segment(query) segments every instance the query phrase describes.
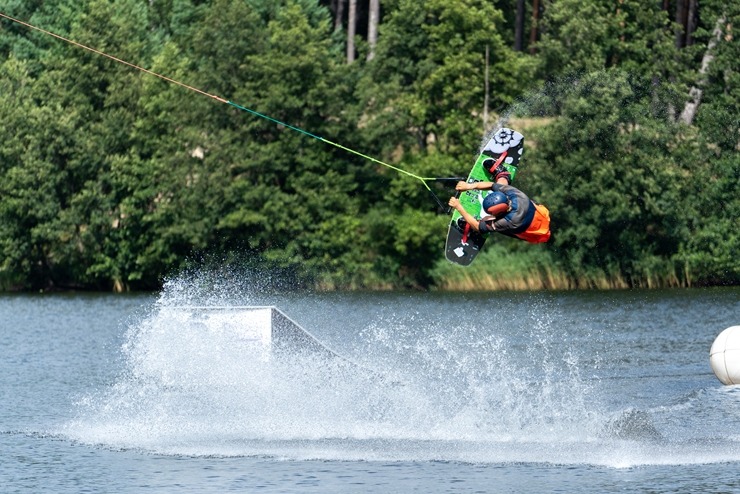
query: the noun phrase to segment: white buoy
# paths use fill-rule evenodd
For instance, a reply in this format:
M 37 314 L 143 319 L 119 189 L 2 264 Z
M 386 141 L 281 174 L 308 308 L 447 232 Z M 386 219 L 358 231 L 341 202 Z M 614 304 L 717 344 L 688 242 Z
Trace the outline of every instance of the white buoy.
M 721 382 L 726 385 L 736 384 L 740 384 L 740 326 L 733 326 L 726 329 L 719 334 L 712 345 L 710 351 L 710 364 L 714 373 Z

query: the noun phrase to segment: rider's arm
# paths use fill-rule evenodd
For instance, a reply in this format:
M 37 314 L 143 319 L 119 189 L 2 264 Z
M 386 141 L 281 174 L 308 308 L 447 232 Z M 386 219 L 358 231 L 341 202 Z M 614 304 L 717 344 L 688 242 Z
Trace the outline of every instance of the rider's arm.
M 491 182 L 474 182 L 470 183 L 462 181 L 459 181 L 456 186 L 456 190 L 460 191 L 473 190 L 487 190 L 492 189 L 494 184 Z
M 448 204 L 457 210 L 466 221 L 474 230 L 479 231 L 479 221 L 475 219 L 473 215 L 472 215 L 465 209 L 457 198 L 451 197 Z

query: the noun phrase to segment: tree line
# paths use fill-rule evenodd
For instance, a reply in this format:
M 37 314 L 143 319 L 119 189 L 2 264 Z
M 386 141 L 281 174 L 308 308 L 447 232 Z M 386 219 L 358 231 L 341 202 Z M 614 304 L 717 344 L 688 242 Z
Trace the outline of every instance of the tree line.
M 417 288 L 675 286 L 738 284 L 740 159 L 740 49 L 734 37 L 740 18 L 740 6 L 718 0 L 617 0 L 459 0 L 368 0 L 0 0 L 0 12 L 246 107 L 275 120 L 259 118 L 3 18 L 0 26 L 0 289 L 157 289 L 166 277 L 204 259 L 222 266 L 260 266 L 303 285 L 324 288 Z M 493 236 L 471 269 L 458 268 L 444 261 L 443 250 L 448 218 L 419 181 L 279 124 L 285 122 L 423 177 L 466 175 L 486 134 L 505 124 L 524 132 L 526 152 L 515 184 L 551 210 L 554 240 L 542 247 Z M 439 185 L 434 191 L 443 199 L 454 192 Z

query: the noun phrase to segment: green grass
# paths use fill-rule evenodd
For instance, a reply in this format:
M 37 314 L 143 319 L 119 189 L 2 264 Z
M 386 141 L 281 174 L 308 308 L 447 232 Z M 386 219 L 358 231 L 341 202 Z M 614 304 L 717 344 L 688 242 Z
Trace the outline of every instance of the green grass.
M 661 288 L 686 286 L 684 279 L 675 273 L 673 263 L 649 266 L 653 269 L 642 269 L 640 275 L 629 275 L 611 270 L 591 270 L 587 272 L 569 274 L 558 264 L 554 253 L 541 245 L 532 245 L 508 238 L 493 237 L 489 239 L 483 250 L 469 267 L 462 267 L 444 260 L 437 263 L 432 272 L 435 288 L 439 290 L 454 291 L 499 290 L 540 290 L 547 289 L 558 290 L 581 289 L 621 289 L 633 287 Z

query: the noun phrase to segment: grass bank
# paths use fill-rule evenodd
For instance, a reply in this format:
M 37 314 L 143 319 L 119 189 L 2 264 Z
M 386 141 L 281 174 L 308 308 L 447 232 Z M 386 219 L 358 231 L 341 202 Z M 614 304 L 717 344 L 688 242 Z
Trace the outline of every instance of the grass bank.
M 671 262 L 660 266 L 653 266 L 639 275 L 628 277 L 621 273 L 598 270 L 574 274 L 568 273 L 558 265 L 553 253 L 536 245 L 518 245 L 507 239 L 498 239 L 494 242 L 489 239 L 484 249 L 470 267 L 463 267 L 455 265 L 445 260 L 438 262 L 432 272 L 435 289 L 445 291 L 517 290 L 625 289 L 634 287 L 651 288 L 685 287 L 690 286 L 685 277 L 676 273 Z

